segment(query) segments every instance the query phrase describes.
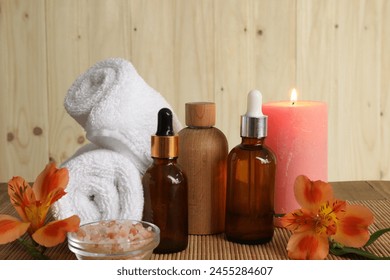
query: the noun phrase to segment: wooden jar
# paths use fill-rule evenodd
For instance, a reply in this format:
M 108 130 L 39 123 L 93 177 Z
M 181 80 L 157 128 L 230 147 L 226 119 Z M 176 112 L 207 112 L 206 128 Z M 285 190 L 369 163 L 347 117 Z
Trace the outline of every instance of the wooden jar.
M 228 152 L 228 143 L 226 137 L 219 129 L 215 128 L 216 110 L 215 103 L 205 102 L 185 103 L 186 118 L 185 120 L 187 127 L 179 131 L 179 147 L 180 155 L 178 162 L 187 176 L 188 180 L 188 212 L 189 234 L 214 234 L 224 232 L 225 222 L 226 192 L 226 164 Z

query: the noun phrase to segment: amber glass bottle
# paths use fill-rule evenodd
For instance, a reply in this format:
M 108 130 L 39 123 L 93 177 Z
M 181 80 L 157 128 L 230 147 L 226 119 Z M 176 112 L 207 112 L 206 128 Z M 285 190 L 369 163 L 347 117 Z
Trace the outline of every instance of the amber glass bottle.
M 230 241 L 246 244 L 260 244 L 268 242 L 272 239 L 274 231 L 273 221 L 274 211 L 274 192 L 276 161 L 275 154 L 264 145 L 267 129 L 267 117 L 262 114 L 261 109 L 261 93 L 257 91 L 251 91 L 248 96 L 248 111 L 241 119 L 241 132 L 242 142 L 230 151 L 227 162 L 227 190 L 226 213 L 226 237 Z
M 188 240 L 188 199 L 187 180 L 185 174 L 177 163 L 178 153 L 178 136 L 174 134 L 172 127 L 172 112 L 166 108 L 162 108 L 158 114 L 158 128 L 156 134 L 152 136 L 152 148 L 151 155 L 153 159 L 152 165 L 148 168 L 143 177 L 142 182 L 144 190 L 144 196 L 145 200 L 143 216 L 143 220 L 156 224 L 160 229 L 160 242 L 154 253 L 172 253 L 181 251 L 187 248 Z

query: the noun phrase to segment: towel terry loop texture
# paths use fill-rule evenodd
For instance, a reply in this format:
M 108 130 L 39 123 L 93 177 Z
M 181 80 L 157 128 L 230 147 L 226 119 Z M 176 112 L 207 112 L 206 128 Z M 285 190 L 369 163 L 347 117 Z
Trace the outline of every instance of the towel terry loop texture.
M 66 190 L 68 194 L 57 202 L 54 207 L 54 213 L 59 218 L 64 218 L 73 214 L 79 214 L 82 224 L 93 221 L 108 219 L 133 219 L 140 220 L 142 216 L 144 198 L 141 180 L 143 174 L 152 162 L 150 151 L 151 135 L 155 134 L 157 127 L 157 115 L 159 110 L 164 107 L 172 109 L 170 105 L 161 94 L 148 85 L 137 72 L 130 62 L 121 58 L 110 58 L 97 63 L 77 78 L 69 89 L 64 102 L 65 110 L 86 130 L 86 137 L 91 143 L 81 148 L 62 165 L 69 169 L 69 183 Z M 173 124 L 176 133 L 183 127 L 174 112 Z

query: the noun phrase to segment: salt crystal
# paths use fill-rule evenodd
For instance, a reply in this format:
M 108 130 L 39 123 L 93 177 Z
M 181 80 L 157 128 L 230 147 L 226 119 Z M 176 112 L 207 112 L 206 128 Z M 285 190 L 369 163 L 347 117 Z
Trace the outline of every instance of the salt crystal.
M 152 227 L 148 226 L 146 229 L 141 223 L 134 223 L 130 221 L 117 221 L 114 220 L 110 221 L 102 221 L 98 223 L 83 226 L 75 235 L 80 241 L 91 242 L 96 243 L 90 245 L 90 250 L 99 253 L 119 253 L 139 248 L 151 242 L 153 236 Z

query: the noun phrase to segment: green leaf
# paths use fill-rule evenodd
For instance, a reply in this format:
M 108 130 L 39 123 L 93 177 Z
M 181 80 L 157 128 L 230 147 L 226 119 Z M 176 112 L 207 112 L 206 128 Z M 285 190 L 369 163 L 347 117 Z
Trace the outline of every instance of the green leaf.
M 333 241 L 333 242 L 330 243 L 330 247 L 329 250 L 331 254 L 338 256 L 340 256 L 348 254 L 354 254 L 363 257 L 367 259 L 378 260 L 390 260 L 390 257 L 379 257 L 372 253 L 371 253 L 359 248 L 350 247 L 346 247 L 339 243 Z M 364 246 L 368 246 L 372 244 L 374 242 L 382 235 L 387 232 L 390 232 L 390 228 L 385 228 L 387 229 L 382 229 L 377 231 L 372 234 L 367 242 Z
M 374 254 L 371 253 L 358 248 L 348 247 L 330 246 L 330 253 L 337 256 L 340 256 L 348 254 L 354 254 L 363 257 L 367 259 L 374 260 L 390 260 L 390 257 L 379 257 Z
M 31 243 L 24 239 L 20 238 L 18 240 L 21 244 L 32 257 L 37 260 L 48 260 L 50 259 L 48 256 L 44 255 L 42 251 L 39 249 L 44 249 L 42 247 L 38 248 Z
M 367 246 L 370 245 L 375 241 L 382 235 L 385 233 L 390 231 L 390 228 L 385 228 L 387 229 L 382 229 L 377 231 L 372 234 L 371 234 L 370 238 L 366 244 L 363 246 Z

